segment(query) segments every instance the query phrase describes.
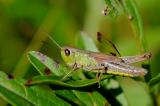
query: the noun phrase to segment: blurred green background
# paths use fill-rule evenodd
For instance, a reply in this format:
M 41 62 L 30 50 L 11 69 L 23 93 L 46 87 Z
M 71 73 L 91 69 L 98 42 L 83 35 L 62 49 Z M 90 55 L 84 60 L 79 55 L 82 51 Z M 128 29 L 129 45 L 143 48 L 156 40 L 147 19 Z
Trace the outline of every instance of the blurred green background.
M 129 21 L 125 15 L 121 15 L 115 18 L 103 16 L 101 12 L 105 7 L 105 3 L 104 0 L 0 0 L 0 69 L 8 73 L 12 73 L 16 77 L 28 77 L 33 76 L 36 72 L 34 68 L 30 64 L 27 59 L 26 54 L 29 51 L 33 50 L 42 51 L 43 53 L 48 55 L 56 60 L 60 60 L 59 52 L 56 46 L 54 47 L 45 42 L 48 42 L 47 33 L 53 35 L 53 38 L 61 45 L 69 45 L 74 47 L 77 35 L 79 35 L 80 31 L 84 31 L 96 41 L 96 32 L 99 31 L 103 33 L 116 44 L 122 56 L 127 55 L 133 55 L 141 53 L 136 46 L 136 42 L 134 38 L 132 29 Z M 159 15 L 160 5 L 159 7 L 160 1 L 158 0 L 136 0 L 137 5 L 144 25 L 144 34 L 147 40 L 149 50 L 153 55 L 151 62 L 151 70 L 152 76 L 158 75 L 159 71 L 160 67 L 159 63 L 160 59 L 160 13 Z

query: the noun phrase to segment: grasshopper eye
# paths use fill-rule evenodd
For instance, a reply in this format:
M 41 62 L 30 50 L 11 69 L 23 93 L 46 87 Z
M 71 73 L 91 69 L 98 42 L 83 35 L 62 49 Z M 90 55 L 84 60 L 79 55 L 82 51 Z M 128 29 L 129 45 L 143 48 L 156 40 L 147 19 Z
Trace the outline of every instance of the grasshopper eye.
M 65 53 L 67 57 L 68 56 L 70 55 L 70 50 L 69 49 L 65 49 Z

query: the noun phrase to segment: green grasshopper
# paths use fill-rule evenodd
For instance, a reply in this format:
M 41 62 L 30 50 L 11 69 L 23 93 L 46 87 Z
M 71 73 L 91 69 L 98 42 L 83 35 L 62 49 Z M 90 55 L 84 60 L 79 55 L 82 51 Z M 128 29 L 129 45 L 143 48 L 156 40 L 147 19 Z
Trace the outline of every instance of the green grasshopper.
M 63 79 L 68 76 L 71 72 L 78 69 L 82 69 L 87 71 L 91 71 L 97 73 L 96 76 L 98 76 L 104 73 L 106 73 L 116 75 L 126 76 L 131 77 L 135 77 L 144 76 L 147 74 L 147 70 L 143 68 L 132 66 L 131 64 L 138 62 L 143 61 L 150 59 L 151 55 L 151 53 L 147 53 L 140 55 L 133 56 L 129 56 L 121 57 L 115 45 L 111 42 L 102 38 L 102 35 L 99 31 L 97 34 L 97 38 L 100 43 L 102 44 L 102 49 L 105 45 L 111 48 L 114 52 L 110 52 L 107 54 L 105 54 L 97 52 L 88 51 L 70 47 L 66 46 L 62 47 L 54 40 L 49 36 L 49 37 L 60 49 L 62 58 L 67 65 L 73 69 L 73 70 L 63 77 Z M 120 56 L 117 56 L 118 55 Z

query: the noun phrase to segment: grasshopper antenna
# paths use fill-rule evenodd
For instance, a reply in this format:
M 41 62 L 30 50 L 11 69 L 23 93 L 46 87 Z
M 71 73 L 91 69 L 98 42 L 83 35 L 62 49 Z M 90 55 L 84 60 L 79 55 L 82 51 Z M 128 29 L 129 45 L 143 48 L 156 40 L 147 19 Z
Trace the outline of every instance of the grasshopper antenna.
M 47 34 L 49 39 L 55 44 L 57 45 L 57 47 L 61 49 L 62 48 L 52 37 L 48 34 Z
M 51 36 L 44 30 L 43 29 L 44 33 L 45 34 L 46 34 L 51 41 L 55 44 L 56 44 L 57 47 L 61 49 L 62 48 Z

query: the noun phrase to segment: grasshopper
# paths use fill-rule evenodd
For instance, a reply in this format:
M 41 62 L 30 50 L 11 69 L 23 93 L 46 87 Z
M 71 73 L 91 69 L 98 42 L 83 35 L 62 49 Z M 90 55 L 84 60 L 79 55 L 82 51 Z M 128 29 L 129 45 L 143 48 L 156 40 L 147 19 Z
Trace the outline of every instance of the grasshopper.
M 73 69 L 73 70 L 63 77 L 63 79 L 66 77 L 72 72 L 78 69 L 82 69 L 86 71 L 91 71 L 97 73 L 96 76 L 100 76 L 101 74 L 106 73 L 116 75 L 126 76 L 131 77 L 137 77 L 144 76 L 147 74 L 147 70 L 143 68 L 133 66 L 132 64 L 138 62 L 144 61 L 150 59 L 151 55 L 151 53 L 145 53 L 140 55 L 132 56 L 127 56 L 121 57 L 115 45 L 110 41 L 106 40 L 102 38 L 102 35 L 99 31 L 97 34 L 97 38 L 100 43 L 101 43 L 103 47 L 102 48 L 106 46 L 107 48 L 107 46 L 111 48 L 113 52 L 110 51 L 108 54 L 105 54 L 97 52 L 88 51 L 70 47 L 68 46 L 61 47 L 58 43 L 49 36 L 49 37 L 60 49 L 62 58 L 67 65 Z

